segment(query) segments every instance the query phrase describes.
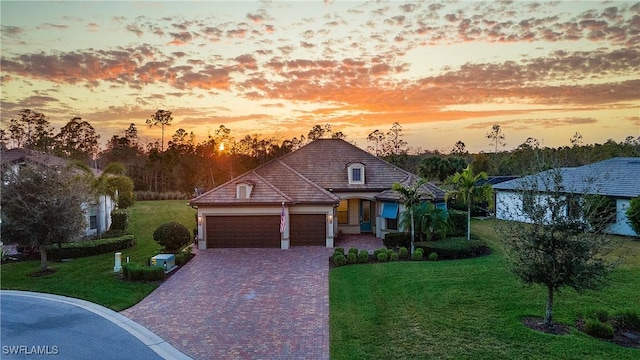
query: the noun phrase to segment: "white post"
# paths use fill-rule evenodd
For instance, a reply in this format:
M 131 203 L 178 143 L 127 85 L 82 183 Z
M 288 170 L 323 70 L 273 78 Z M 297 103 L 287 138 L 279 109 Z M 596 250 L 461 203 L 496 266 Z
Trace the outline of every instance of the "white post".
M 115 261 L 114 272 L 119 272 L 122 270 L 121 261 L 121 252 L 117 252 L 116 254 L 115 252 Z

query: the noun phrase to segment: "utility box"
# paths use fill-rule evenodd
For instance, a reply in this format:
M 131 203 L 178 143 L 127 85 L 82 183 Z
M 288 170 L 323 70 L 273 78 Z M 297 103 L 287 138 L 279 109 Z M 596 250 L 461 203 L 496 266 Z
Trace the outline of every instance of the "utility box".
M 164 269 L 165 273 L 168 273 L 176 268 L 175 261 L 175 254 L 159 254 L 151 258 L 150 267 L 160 267 Z

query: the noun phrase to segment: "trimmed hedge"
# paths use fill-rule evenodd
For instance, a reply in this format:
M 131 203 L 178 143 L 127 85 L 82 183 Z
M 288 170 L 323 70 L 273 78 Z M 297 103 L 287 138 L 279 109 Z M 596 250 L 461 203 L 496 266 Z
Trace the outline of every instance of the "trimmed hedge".
M 175 253 L 181 248 L 192 241 L 190 232 L 185 226 L 177 222 L 169 222 L 161 225 L 154 231 L 153 236 L 154 241 L 161 245 L 169 252 Z
M 444 240 L 425 242 L 418 242 L 415 244 L 417 248 L 423 249 L 426 254 L 436 253 L 439 260 L 463 259 L 487 254 L 490 250 L 482 240 L 475 240 L 467 241 L 465 237 L 458 237 L 454 238 L 448 238 Z
M 63 243 L 61 248 L 56 245 L 51 245 L 47 246 L 47 254 L 48 258 L 55 260 L 84 257 L 119 251 L 136 245 L 136 238 L 132 235 L 126 235 L 121 237 L 95 240 L 90 240 L 78 242 Z
M 126 210 L 116 209 L 111 212 L 111 218 L 112 222 L 111 226 L 111 230 L 116 231 L 126 231 L 128 227 L 129 215 Z
M 133 281 L 145 281 L 149 282 L 154 281 L 161 281 L 165 279 L 164 269 L 160 267 L 150 267 L 135 263 L 125 263 L 123 266 L 123 276 L 126 280 Z
M 403 247 L 410 247 L 411 243 L 411 238 L 409 233 L 405 232 L 399 232 L 395 233 L 387 233 L 384 238 L 383 242 L 385 246 L 390 248 Z

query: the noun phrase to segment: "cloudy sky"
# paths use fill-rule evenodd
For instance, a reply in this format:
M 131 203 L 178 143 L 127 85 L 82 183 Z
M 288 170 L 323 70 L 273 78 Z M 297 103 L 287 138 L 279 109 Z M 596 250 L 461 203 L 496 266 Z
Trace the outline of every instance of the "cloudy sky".
M 172 110 L 175 120 L 164 139 L 180 128 L 196 133 L 198 143 L 223 124 L 238 138 L 250 133 L 283 139 L 306 134 L 314 124 L 330 124 L 364 147 L 367 135 L 375 129 L 386 130 L 399 121 L 411 148 L 449 150 L 461 139 L 470 151 L 492 151 L 485 135 L 493 124 L 501 124 L 509 149 L 533 136 L 546 146 L 567 146 L 574 132 L 581 132 L 584 143 L 601 143 L 611 139 L 622 142 L 627 135 L 640 136 L 640 1 L 505 1 L 493 2 L 371 1 L 259 1 L 51 2 L 1 1 L 2 127 L 24 107 L 45 113 L 56 130 L 77 115 L 93 124 L 104 141 L 135 123 L 144 141 L 160 139 L 160 129 L 146 127 L 145 120 L 158 109 Z

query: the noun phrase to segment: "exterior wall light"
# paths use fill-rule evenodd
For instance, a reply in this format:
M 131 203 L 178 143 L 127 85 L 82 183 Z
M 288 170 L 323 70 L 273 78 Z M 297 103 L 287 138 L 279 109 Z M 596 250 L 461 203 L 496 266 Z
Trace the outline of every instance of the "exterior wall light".
M 327 214 L 327 222 L 330 224 L 334 223 L 333 222 L 333 214 Z
M 197 221 L 198 221 L 198 225 L 202 225 L 202 216 L 198 216 Z

